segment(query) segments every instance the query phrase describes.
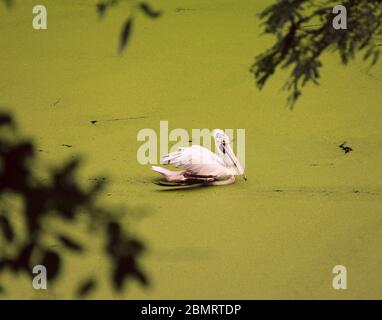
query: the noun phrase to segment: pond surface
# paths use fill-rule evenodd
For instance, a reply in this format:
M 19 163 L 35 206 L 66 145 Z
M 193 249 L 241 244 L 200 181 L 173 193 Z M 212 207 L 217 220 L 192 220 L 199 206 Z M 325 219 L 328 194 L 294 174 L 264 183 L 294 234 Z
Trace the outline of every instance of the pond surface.
M 249 70 L 255 56 L 272 44 L 272 39 L 262 36 L 256 13 L 273 1 L 207 1 L 150 1 L 155 8 L 161 8 L 165 15 L 154 21 L 138 15 L 127 51 L 121 56 L 117 55 L 119 31 L 128 11 L 115 8 L 102 20 L 98 19 L 94 7 L 95 1 L 44 1 L 48 10 L 48 31 L 34 31 L 31 26 L 33 1 L 18 1 L 9 13 L 0 5 L 0 104 L 12 109 L 26 135 L 32 135 L 41 150 L 39 156 L 45 163 L 60 163 L 74 155 L 82 154 L 84 167 L 80 177 L 85 185 L 93 175 L 104 174 L 110 181 L 105 202 L 126 205 L 137 214 L 133 222 L 136 233 L 146 241 L 149 248 L 141 263 L 153 282 L 149 290 L 130 282 L 124 295 L 115 295 L 104 281 L 90 298 L 221 299 L 288 298 L 382 298 L 381 265 L 382 261 L 381 168 L 382 64 L 370 70 L 359 60 L 344 68 L 336 55 L 325 55 L 320 86 L 308 86 L 293 111 L 285 107 L 287 95 L 281 89 L 287 73 L 275 75 L 263 91 L 258 91 Z M 229 186 L 165 192 L 152 182 L 158 177 L 150 168 L 137 162 L 136 153 L 142 142 L 137 141 L 137 134 L 143 127 L 158 130 L 161 119 L 169 121 L 169 129 L 182 128 L 190 131 L 194 128 L 244 128 L 246 132 L 246 171 L 248 179 Z M 32 297 L 71 298 L 70 283 L 86 274 L 96 273 L 109 268 L 95 250 L 85 258 L 72 257 L 56 287 L 47 293 L 35 293 L 25 279 L 6 279 L 14 288 L 9 297 L 28 298 Z M 348 291 L 332 289 L 332 270 L 335 265 L 346 265 L 348 274 Z M 354 149 L 346 155 L 338 146 L 345 141 Z

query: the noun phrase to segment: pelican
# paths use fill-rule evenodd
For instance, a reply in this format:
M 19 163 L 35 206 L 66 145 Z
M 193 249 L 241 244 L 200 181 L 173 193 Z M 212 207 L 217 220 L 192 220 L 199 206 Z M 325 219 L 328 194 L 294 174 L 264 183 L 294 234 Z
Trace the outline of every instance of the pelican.
M 162 167 L 152 166 L 152 170 L 163 175 L 167 181 L 171 183 L 165 185 L 193 185 L 197 184 L 206 185 L 223 185 L 230 184 L 235 182 L 235 175 L 242 175 L 245 181 L 247 179 L 242 166 L 234 154 L 230 145 L 230 140 L 223 130 L 217 129 L 211 131 L 215 141 L 216 148 L 218 155 L 203 147 L 198 145 L 193 145 L 189 147 L 179 148 L 178 150 L 167 155 L 163 159 L 163 164 L 170 164 L 182 170 L 175 171 L 169 170 Z

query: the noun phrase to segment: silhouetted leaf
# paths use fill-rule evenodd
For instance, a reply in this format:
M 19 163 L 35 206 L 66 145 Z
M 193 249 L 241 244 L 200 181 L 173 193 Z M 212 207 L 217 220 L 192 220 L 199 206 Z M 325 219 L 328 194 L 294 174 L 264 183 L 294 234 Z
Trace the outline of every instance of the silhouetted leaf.
M 59 235 L 58 238 L 61 243 L 66 247 L 71 250 L 79 252 L 83 251 L 83 250 L 82 246 L 73 240 L 68 237 L 64 235 Z
M 77 297 L 82 298 L 83 298 L 94 290 L 97 284 L 96 280 L 92 278 L 85 281 L 81 284 L 77 290 L 76 295 Z
M 119 50 L 120 53 L 126 48 L 129 38 L 131 34 L 132 24 L 133 26 L 133 20 L 132 18 L 128 18 L 122 28 L 120 39 Z
M 104 16 L 105 13 L 107 9 L 107 4 L 103 2 L 99 2 L 96 7 L 97 9 L 97 11 L 100 17 Z
M 44 265 L 47 269 L 48 280 L 56 279 L 60 273 L 64 257 L 57 252 L 46 248 L 44 242 L 47 229 L 43 227 L 47 218 L 65 218 L 65 224 L 74 224 L 78 212 L 84 212 L 90 218 L 89 225 L 96 224 L 97 228 L 89 229 L 89 237 L 104 235 L 107 239 L 105 253 L 113 266 L 112 275 L 118 282 L 118 288 L 122 288 L 123 281 L 131 277 L 137 277 L 143 284 L 145 277 L 137 264 L 137 257 L 144 247 L 141 243 L 125 231 L 122 225 L 120 211 L 99 206 L 95 201 L 107 179 L 103 178 L 85 189 L 76 180 L 76 170 L 80 164 L 77 158 L 52 171 L 48 171 L 48 179 L 41 179 L 36 176 L 32 167 L 36 160 L 34 144 L 30 141 L 20 140 L 14 131 L 0 130 L 0 197 L 7 196 L 6 192 L 10 191 L 22 199 L 24 205 L 22 211 L 14 214 L 21 214 L 17 218 L 26 222 L 26 232 L 22 229 L 13 227 L 6 213 L 11 212 L 11 207 L 7 208 L 8 202 L 5 203 L 4 214 L 0 214 L 0 232 L 7 241 L 0 242 L 0 274 L 7 270 L 13 273 L 23 272 L 30 276 L 34 263 Z M 72 251 L 83 252 L 87 248 L 64 233 L 60 233 L 55 235 L 61 244 Z M 86 281 L 78 287 L 77 295 L 82 297 L 89 293 L 95 288 L 97 279 L 93 278 Z M 12 116 L 0 111 L 0 125 L 14 124 Z M 9 241 L 14 241 L 19 240 L 17 247 L 13 250 L 4 250 Z M 115 0 L 111 0 L 107 3 L 114 4 Z M 93 234 L 96 229 L 98 234 Z M 2 133 L 6 134 L 4 139 Z M 22 232 L 19 237 L 18 232 Z
M 144 286 L 148 286 L 149 284 L 148 278 L 147 277 L 143 272 L 138 269 L 136 269 L 134 275 L 137 280 Z
M 2 215 L 0 215 L 0 229 L 1 229 L 4 236 L 8 242 L 12 242 L 14 238 L 14 234 L 13 229 L 10 222 L 6 216 Z
M 114 261 L 115 265 L 114 267 L 113 278 L 114 286 L 116 290 L 121 291 L 123 288 L 124 282 L 130 278 L 135 278 L 141 282 L 145 286 L 149 284 L 149 282 L 147 278 L 137 265 L 137 261 L 136 257 L 130 254 L 126 254 L 121 256 Z
M 139 6 L 143 13 L 145 13 L 148 17 L 153 18 L 157 18 L 161 16 L 161 12 L 159 11 L 154 11 L 153 8 L 152 10 L 148 4 L 142 2 L 141 4 L 140 2 L 140 6 Z
M 129 248 L 129 252 L 133 255 L 136 256 L 142 254 L 145 249 L 145 247 L 141 242 L 134 239 L 128 241 Z
M 41 264 L 46 267 L 47 271 L 47 276 L 48 280 L 52 280 L 57 276 L 61 266 L 61 259 L 59 255 L 55 252 L 50 250 L 46 250 L 43 257 Z
M 113 278 L 114 286 L 116 290 L 121 291 L 123 288 L 124 283 L 125 279 L 134 274 L 135 272 L 135 262 L 133 257 L 128 255 L 124 255 L 126 256 L 122 256 L 115 261 L 116 264 L 115 269 L 113 274 Z
M 24 269 L 29 271 L 29 262 L 33 251 L 36 245 L 36 244 L 33 240 L 32 242 L 25 245 L 21 250 L 17 259 L 17 260 L 14 261 L 13 267 L 15 270 Z
M 373 58 L 371 64 L 372 66 L 376 64 L 377 64 L 378 60 L 379 62 L 380 54 L 382 52 L 378 51 L 375 51 L 373 55 Z
M 2 258 L 4 259 L 0 259 L 0 271 L 2 271 L 6 268 L 8 267 L 12 269 L 14 270 L 12 271 L 17 271 L 14 267 L 15 262 L 11 260 L 6 258 Z
M 5 113 L 1 113 L 3 114 L 0 114 L 0 126 L 7 125 L 12 125 L 13 123 L 13 121 L 10 115 Z

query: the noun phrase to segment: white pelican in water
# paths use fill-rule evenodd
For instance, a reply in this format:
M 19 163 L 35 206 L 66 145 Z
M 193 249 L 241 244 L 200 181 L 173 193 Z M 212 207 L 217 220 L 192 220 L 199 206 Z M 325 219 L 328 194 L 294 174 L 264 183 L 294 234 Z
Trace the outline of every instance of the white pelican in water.
M 243 168 L 233 152 L 230 143 L 228 136 L 221 129 L 216 129 L 211 132 L 215 142 L 216 148 L 218 155 L 205 148 L 198 145 L 193 145 L 189 147 L 182 148 L 165 156 L 163 160 L 163 164 L 170 164 L 183 169 L 180 171 L 174 171 L 166 169 L 162 167 L 152 166 L 152 170 L 164 175 L 165 179 L 172 184 L 165 185 L 193 185 L 197 184 L 206 185 L 223 185 L 230 184 L 235 182 L 235 175 L 242 175 L 246 181 L 246 177 Z

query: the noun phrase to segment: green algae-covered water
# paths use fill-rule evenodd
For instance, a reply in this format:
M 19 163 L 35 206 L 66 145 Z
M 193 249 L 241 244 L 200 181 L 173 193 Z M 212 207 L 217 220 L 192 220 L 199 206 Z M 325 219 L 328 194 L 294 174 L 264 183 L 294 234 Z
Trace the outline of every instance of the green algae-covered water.
M 105 203 L 128 205 L 131 210 L 142 212 L 134 222 L 134 231 L 146 242 L 149 249 L 141 262 L 152 283 L 148 290 L 131 281 L 122 295 L 115 295 L 104 280 L 89 298 L 174 299 L 336 298 L 382 298 L 381 266 L 382 262 L 381 162 L 382 70 L 381 64 L 370 70 L 359 60 L 344 68 L 335 55 L 325 55 L 320 86 L 307 88 L 293 111 L 285 107 L 286 93 L 280 90 L 287 74 L 276 74 L 263 91 L 259 92 L 249 71 L 253 58 L 271 44 L 272 39 L 261 36 L 257 13 L 272 1 L 223 0 L 151 1 L 153 7 L 163 9 L 164 15 L 155 21 L 138 15 L 127 51 L 120 57 L 116 52 L 119 32 L 127 11 L 115 7 L 102 21 L 96 16 L 95 1 L 44 1 L 48 11 L 48 30 L 35 31 L 32 27 L 32 7 L 37 3 L 29 1 L 17 1 L 10 11 L 0 5 L 0 104 L 12 110 L 25 134 L 33 136 L 41 152 L 39 156 L 45 164 L 60 163 L 79 153 L 85 162 L 80 176 L 85 185 L 94 174 L 105 174 L 110 180 Z M 137 141 L 137 134 L 143 127 L 158 130 L 161 119 L 169 121 L 169 129 L 184 128 L 190 132 L 195 128 L 244 128 L 246 132 L 246 171 L 248 179 L 229 186 L 165 192 L 152 183 L 157 176 L 148 165 L 138 164 L 136 154 L 141 142 Z M 55 286 L 43 293 L 33 290 L 28 277 L 7 275 L 3 280 L 9 288 L 6 298 L 72 298 L 72 284 L 85 275 L 99 273 L 108 268 L 101 255 L 93 250 L 85 257 L 71 256 Z M 347 269 L 347 290 L 334 290 L 332 286 L 334 265 L 344 265 Z M 354 149 L 346 156 L 338 145 L 345 141 Z

